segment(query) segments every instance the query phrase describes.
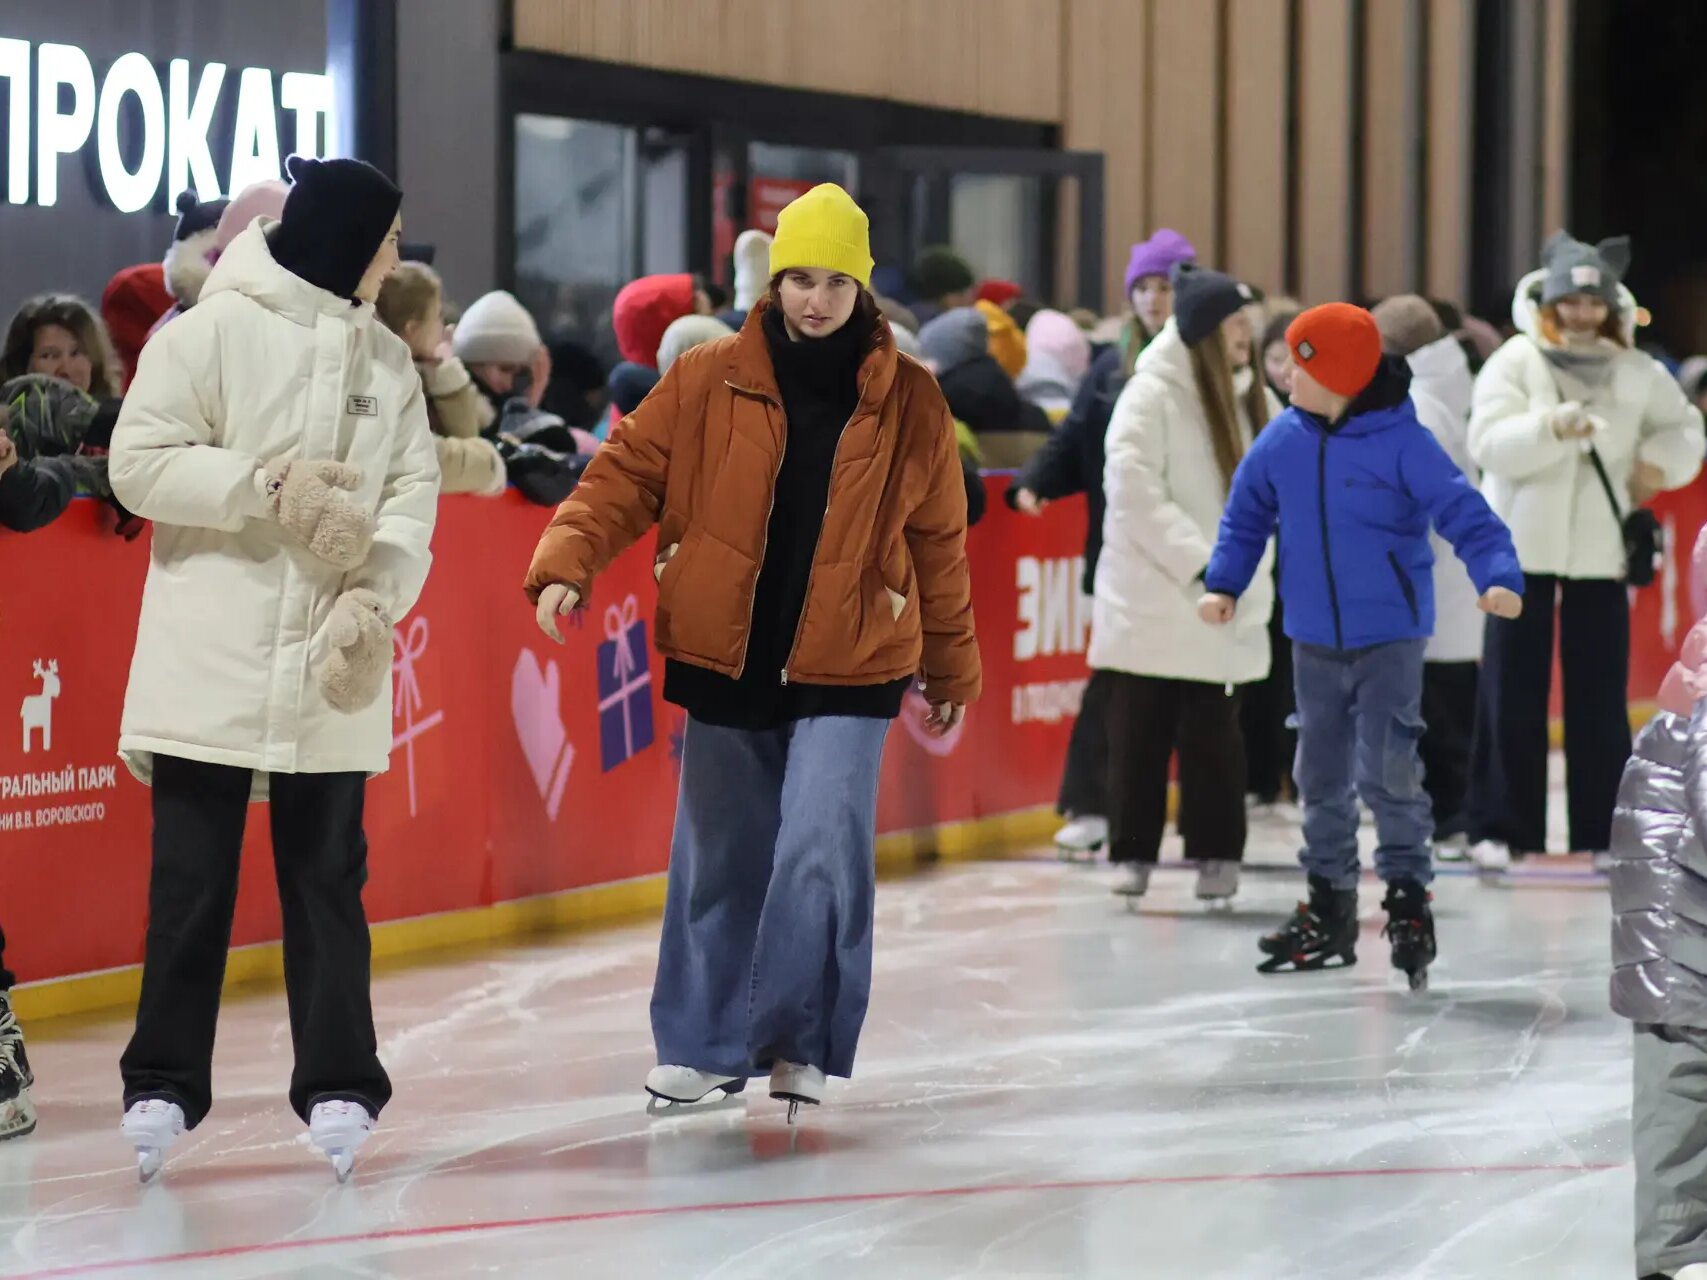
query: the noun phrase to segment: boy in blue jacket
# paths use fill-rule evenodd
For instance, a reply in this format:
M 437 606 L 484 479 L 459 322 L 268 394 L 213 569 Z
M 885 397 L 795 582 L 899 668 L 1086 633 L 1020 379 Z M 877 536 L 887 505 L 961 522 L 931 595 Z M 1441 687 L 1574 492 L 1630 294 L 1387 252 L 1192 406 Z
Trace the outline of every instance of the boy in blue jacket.
M 1199 611 L 1210 624 L 1227 624 L 1278 528 L 1286 631 L 1293 641 L 1299 740 L 1295 777 L 1304 809 L 1304 864 L 1311 896 L 1281 929 L 1262 938 L 1263 972 L 1312 970 L 1356 963 L 1359 797 L 1373 811 L 1378 829 L 1376 872 L 1386 884 L 1392 961 L 1420 989 L 1436 950 L 1429 893 L 1433 823 L 1418 753 L 1424 649 L 1435 625 L 1429 523 L 1451 543 L 1477 586 L 1482 610 L 1503 618 L 1519 616 L 1524 579 L 1509 532 L 1419 420 L 1409 397 L 1410 372 L 1404 361 L 1384 359 L 1376 321 L 1364 309 L 1337 302 L 1305 311 L 1286 331 L 1296 368 L 1292 407 L 1262 430 L 1235 474 Z

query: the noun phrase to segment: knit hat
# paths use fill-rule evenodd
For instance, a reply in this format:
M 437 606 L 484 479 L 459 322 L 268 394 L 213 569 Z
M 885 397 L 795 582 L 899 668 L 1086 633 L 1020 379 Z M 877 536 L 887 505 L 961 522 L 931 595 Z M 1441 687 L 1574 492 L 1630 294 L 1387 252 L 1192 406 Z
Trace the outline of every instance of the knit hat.
M 1382 358 L 1381 336 L 1374 318 L 1367 310 L 1350 304 L 1334 302 L 1307 309 L 1294 320 L 1287 330 L 1287 341 L 1295 362 L 1316 382 L 1333 394 L 1351 399 L 1363 391 L 1373 378 Z
M 1619 304 L 1619 284 L 1630 263 L 1631 247 L 1629 236 L 1610 237 L 1593 246 L 1577 240 L 1561 229 L 1549 239 L 1543 248 L 1541 262 L 1546 271 L 1540 301 L 1544 306 L 1572 294 L 1589 294 L 1600 298 L 1616 311 Z
M 895 348 L 901 354 L 922 361 L 924 356 L 917 334 L 903 325 L 891 322 L 890 329 Z
M 1017 378 L 1024 369 L 1027 361 L 1027 346 L 1025 336 L 1008 313 L 995 303 L 987 300 L 979 300 L 974 308 L 984 316 L 988 333 L 988 350 L 1010 378 Z
M 1417 294 L 1400 294 L 1383 300 L 1372 309 L 1382 340 L 1385 354 L 1404 358 L 1446 336 L 1446 330 L 1436 309 L 1429 301 Z
M 1137 281 L 1146 276 L 1167 276 L 1175 264 L 1196 261 L 1197 253 L 1191 242 L 1178 232 L 1168 228 L 1156 230 L 1150 239 L 1133 245 L 1125 276 L 1125 294 L 1130 295 Z
M 613 409 L 619 418 L 633 412 L 661 379 L 658 370 L 626 361 L 615 366 L 610 372 L 607 384 Z
M 674 321 L 666 328 L 657 353 L 658 371 L 663 374 L 679 356 L 696 347 L 732 335 L 735 331 L 714 317 L 694 314 L 682 317 Z
M 869 288 L 874 262 L 870 250 L 868 217 L 847 192 L 837 185 L 826 183 L 815 187 L 787 205 L 777 216 L 777 230 L 770 247 L 769 268 L 771 278 L 790 268 L 818 268 L 844 274 L 856 280 L 864 288 Z
M 137 359 L 154 325 L 172 306 L 173 297 L 166 289 L 162 264 L 146 263 L 122 269 L 111 278 L 102 294 L 101 313 L 116 352 L 124 366 L 126 385 L 134 374 Z
M 452 342 L 454 354 L 466 364 L 493 363 L 519 365 L 531 361 L 542 344 L 541 336 L 532 316 L 514 296 L 506 291 L 496 290 L 483 295 L 468 306 L 454 328 Z
M 950 248 L 938 246 L 927 248 L 922 251 L 913 268 L 911 283 L 915 295 L 922 300 L 932 301 L 973 288 L 976 277 L 967 262 Z
M 1195 346 L 1213 334 L 1222 322 L 1252 301 L 1252 291 L 1245 285 L 1222 273 L 1188 263 L 1177 263 L 1171 268 L 1170 278 L 1174 291 L 1173 314 L 1181 339 L 1189 346 Z
M 874 299 L 880 312 L 890 324 L 892 329 L 905 329 L 915 338 L 920 326 L 920 322 L 912 310 L 892 297 L 876 294 Z
M 195 190 L 186 190 L 177 197 L 176 206 L 179 213 L 173 237 L 175 241 L 182 241 L 199 232 L 216 228 L 224 211 L 231 202 L 223 198 L 205 202 L 199 201 Z
M 773 273 L 769 269 L 772 236 L 762 230 L 750 229 L 738 235 L 734 247 L 734 309 L 744 313 L 750 311 L 764 295 Z
M 621 357 L 630 363 L 656 368 L 659 348 L 666 330 L 673 321 L 695 310 L 695 282 L 692 275 L 680 273 L 642 277 L 631 282 L 619 291 L 613 303 L 612 324 Z
M 368 268 L 384 242 L 402 203 L 402 192 L 389 178 L 368 163 L 353 159 L 317 159 L 292 154 L 284 165 L 292 181 L 279 226 L 268 238 L 274 260 L 307 282 L 343 298 L 353 296 Z
M 923 358 L 930 362 L 940 376 L 989 353 L 989 330 L 984 314 L 974 307 L 954 308 L 927 322 L 920 330 L 918 336 Z
M 274 220 L 281 218 L 290 188 L 282 181 L 270 179 L 251 184 L 229 201 L 219 219 L 214 239 L 213 251 L 215 258 L 259 216 Z
M 999 279 L 990 279 L 979 284 L 975 291 L 975 301 L 987 301 L 999 307 L 1006 307 L 1008 303 L 1022 296 L 1024 291 L 1020 285 L 1011 281 Z
M 1074 382 L 1082 380 L 1088 373 L 1092 357 L 1090 343 L 1084 331 L 1068 316 L 1060 311 L 1045 309 L 1036 313 L 1026 327 L 1025 334 L 1030 355 L 1052 358 Z

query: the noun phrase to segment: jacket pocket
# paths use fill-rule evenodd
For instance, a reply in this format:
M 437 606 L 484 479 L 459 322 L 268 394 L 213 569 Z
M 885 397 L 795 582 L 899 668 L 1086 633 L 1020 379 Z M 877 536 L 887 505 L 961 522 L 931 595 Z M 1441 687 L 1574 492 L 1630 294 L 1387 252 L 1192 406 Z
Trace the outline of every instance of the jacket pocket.
M 1386 556 L 1394 573 L 1411 614 L 1414 623 L 1420 625 L 1420 612 L 1415 585 L 1399 561 L 1395 552 L 1389 550 Z

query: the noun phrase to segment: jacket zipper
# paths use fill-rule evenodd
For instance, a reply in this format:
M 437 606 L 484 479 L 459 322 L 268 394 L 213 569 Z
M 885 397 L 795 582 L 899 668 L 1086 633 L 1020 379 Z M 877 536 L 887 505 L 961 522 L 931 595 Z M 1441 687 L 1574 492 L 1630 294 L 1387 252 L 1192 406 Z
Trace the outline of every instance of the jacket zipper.
M 1344 638 L 1337 586 L 1332 561 L 1328 511 L 1326 497 L 1326 447 L 1329 435 L 1324 431 L 1319 440 L 1318 469 L 1318 497 L 1321 535 L 1330 606 L 1333 615 L 1336 649 L 1344 650 Z
M 784 417 L 784 428 L 781 448 L 773 474 L 770 499 L 764 524 L 757 570 L 761 572 L 768 547 L 768 522 L 774 510 L 776 487 L 786 453 L 787 437 L 786 409 L 761 391 L 738 386 L 726 380 L 725 384 L 733 391 L 762 401 L 777 408 Z M 751 635 L 756 597 L 757 579 L 755 575 L 755 590 L 749 602 L 749 616 L 741 657 L 734 677 L 737 681 L 743 676 L 751 642 Z
M 809 566 L 807 589 L 803 600 L 794 638 L 780 674 L 781 685 L 786 687 L 788 683 L 788 666 L 792 661 L 799 643 L 805 615 L 809 603 L 812 583 L 815 572 L 816 555 L 822 540 L 823 524 L 827 518 L 830 507 L 830 497 L 833 492 L 834 475 L 842 441 L 848 429 L 858 417 L 871 376 L 869 372 L 861 385 L 854 412 L 845 424 L 832 456 L 832 472 L 830 488 L 827 492 L 824 515 L 814 542 L 813 553 Z M 773 481 L 773 503 L 774 499 L 774 485 Z
M 1420 612 L 1414 585 L 1401 567 L 1395 552 L 1389 550 L 1386 556 L 1398 580 L 1400 588 L 1413 618 L 1413 624 L 1420 625 Z

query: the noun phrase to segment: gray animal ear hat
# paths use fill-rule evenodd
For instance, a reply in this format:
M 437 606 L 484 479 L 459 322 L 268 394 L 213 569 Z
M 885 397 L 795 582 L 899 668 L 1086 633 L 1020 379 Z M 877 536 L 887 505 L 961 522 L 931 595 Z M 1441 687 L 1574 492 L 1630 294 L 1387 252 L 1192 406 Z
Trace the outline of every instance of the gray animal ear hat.
M 1572 294 L 1589 294 L 1600 298 L 1616 311 L 1619 305 L 1618 288 L 1630 262 L 1631 246 L 1629 236 L 1610 237 L 1591 246 L 1560 230 L 1548 240 L 1542 251 L 1542 263 L 1545 273 L 1540 301 L 1544 306 Z

